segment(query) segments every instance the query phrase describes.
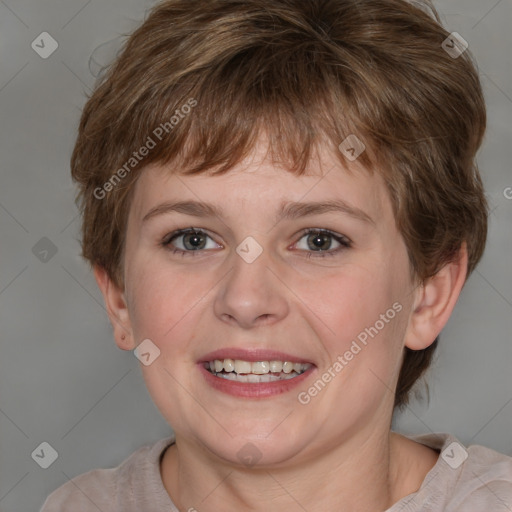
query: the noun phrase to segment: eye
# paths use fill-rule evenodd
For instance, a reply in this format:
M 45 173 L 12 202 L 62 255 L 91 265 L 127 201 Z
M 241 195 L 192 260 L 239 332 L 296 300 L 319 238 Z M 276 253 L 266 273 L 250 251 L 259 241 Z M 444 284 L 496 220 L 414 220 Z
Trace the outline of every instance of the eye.
M 310 228 L 303 231 L 299 240 L 294 247 L 309 252 L 305 255 L 307 258 L 316 257 L 334 256 L 351 247 L 351 242 L 347 237 L 329 231 L 324 229 L 314 229 Z M 173 232 L 166 236 L 161 243 L 162 246 L 169 250 L 174 254 L 179 254 L 182 256 L 194 256 L 205 250 L 210 250 L 223 247 L 218 244 L 203 230 L 191 227 Z M 306 247 L 298 247 L 302 239 L 306 240 Z M 333 243 L 338 245 L 332 250 Z M 211 241 L 210 245 L 207 240 Z
M 351 241 L 343 235 L 336 234 L 327 230 L 321 229 L 307 229 L 302 232 L 302 236 L 298 243 L 297 241 L 296 247 L 302 250 L 312 251 L 306 254 L 306 258 L 317 257 L 334 256 L 351 247 Z M 306 239 L 306 247 L 298 247 L 302 239 Z M 333 242 L 338 245 L 331 251 Z
M 202 230 L 190 227 L 190 228 L 176 231 L 166 236 L 162 242 L 162 246 L 177 254 L 194 256 L 196 252 L 200 252 L 205 249 L 215 249 L 221 247 L 213 241 L 209 235 Z M 212 240 L 213 244 L 208 244 L 208 239 Z

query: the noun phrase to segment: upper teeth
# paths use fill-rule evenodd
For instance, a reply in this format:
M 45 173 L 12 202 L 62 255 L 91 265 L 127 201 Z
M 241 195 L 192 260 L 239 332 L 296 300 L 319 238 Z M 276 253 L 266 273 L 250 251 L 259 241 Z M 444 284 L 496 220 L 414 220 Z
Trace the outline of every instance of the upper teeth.
M 218 359 L 208 362 L 209 368 L 212 372 L 220 372 L 224 370 L 226 372 L 234 372 L 238 374 L 254 374 L 261 375 L 269 373 L 278 373 L 283 372 L 288 374 L 294 371 L 297 373 L 303 373 L 312 365 L 308 363 L 295 363 L 288 361 L 278 361 L 274 360 L 270 361 L 263 361 L 253 362 L 241 360 L 228 359 L 218 360 Z

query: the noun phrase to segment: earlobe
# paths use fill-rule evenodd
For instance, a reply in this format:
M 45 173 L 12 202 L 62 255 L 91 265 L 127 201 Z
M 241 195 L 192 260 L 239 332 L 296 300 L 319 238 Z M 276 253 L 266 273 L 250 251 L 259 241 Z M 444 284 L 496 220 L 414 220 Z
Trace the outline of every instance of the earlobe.
M 96 281 L 102 293 L 107 311 L 113 330 L 115 341 L 119 348 L 126 350 L 132 350 L 135 346 L 132 333 L 130 318 L 124 293 L 112 280 L 104 268 L 95 264 L 93 270 Z
M 436 274 L 419 287 L 416 292 L 416 299 L 405 337 L 405 345 L 412 350 L 423 350 L 432 344 L 446 324 L 454 308 L 466 279 L 468 256 L 465 242 L 461 247 L 456 258 L 451 262 L 447 264 Z

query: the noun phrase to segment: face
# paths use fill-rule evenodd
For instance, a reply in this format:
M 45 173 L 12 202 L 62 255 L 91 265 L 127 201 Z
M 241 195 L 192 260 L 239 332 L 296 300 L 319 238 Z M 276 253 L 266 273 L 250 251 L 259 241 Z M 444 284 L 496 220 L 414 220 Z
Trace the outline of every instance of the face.
M 160 411 L 178 435 L 206 448 L 211 456 L 239 464 L 245 456 L 258 458 L 261 464 L 277 465 L 306 459 L 333 449 L 351 436 L 368 434 L 378 428 L 388 432 L 394 393 L 413 296 L 406 247 L 396 225 L 383 179 L 355 166 L 350 173 L 331 154 L 321 154 L 321 161 L 312 165 L 307 176 L 299 177 L 268 162 L 259 149 L 247 160 L 223 176 L 179 176 L 162 167 L 147 167 L 136 186 L 127 225 L 124 296 L 129 314 L 129 326 L 136 344 L 149 338 L 161 353 L 150 365 L 141 367 L 149 392 Z M 218 210 L 214 214 L 198 207 L 170 207 L 177 202 L 207 203 Z M 338 209 L 319 208 L 317 204 L 337 201 Z M 294 203 L 313 203 L 316 207 L 299 207 Z

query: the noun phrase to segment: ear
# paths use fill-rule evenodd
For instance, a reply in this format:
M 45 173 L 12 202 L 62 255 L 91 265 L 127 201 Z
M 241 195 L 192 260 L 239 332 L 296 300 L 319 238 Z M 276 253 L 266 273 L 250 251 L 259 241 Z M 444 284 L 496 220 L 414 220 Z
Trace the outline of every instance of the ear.
M 423 350 L 433 343 L 447 322 L 453 310 L 466 279 L 468 258 L 466 244 L 463 243 L 454 261 L 445 265 L 437 274 L 430 278 L 417 289 L 414 306 L 409 322 L 405 338 L 405 345 L 412 350 Z
M 105 269 L 95 264 L 93 271 L 96 281 L 102 293 L 109 318 L 113 328 L 115 341 L 119 348 L 126 350 L 131 350 L 135 348 L 134 340 L 127 305 L 123 291 L 114 283 L 108 275 Z

